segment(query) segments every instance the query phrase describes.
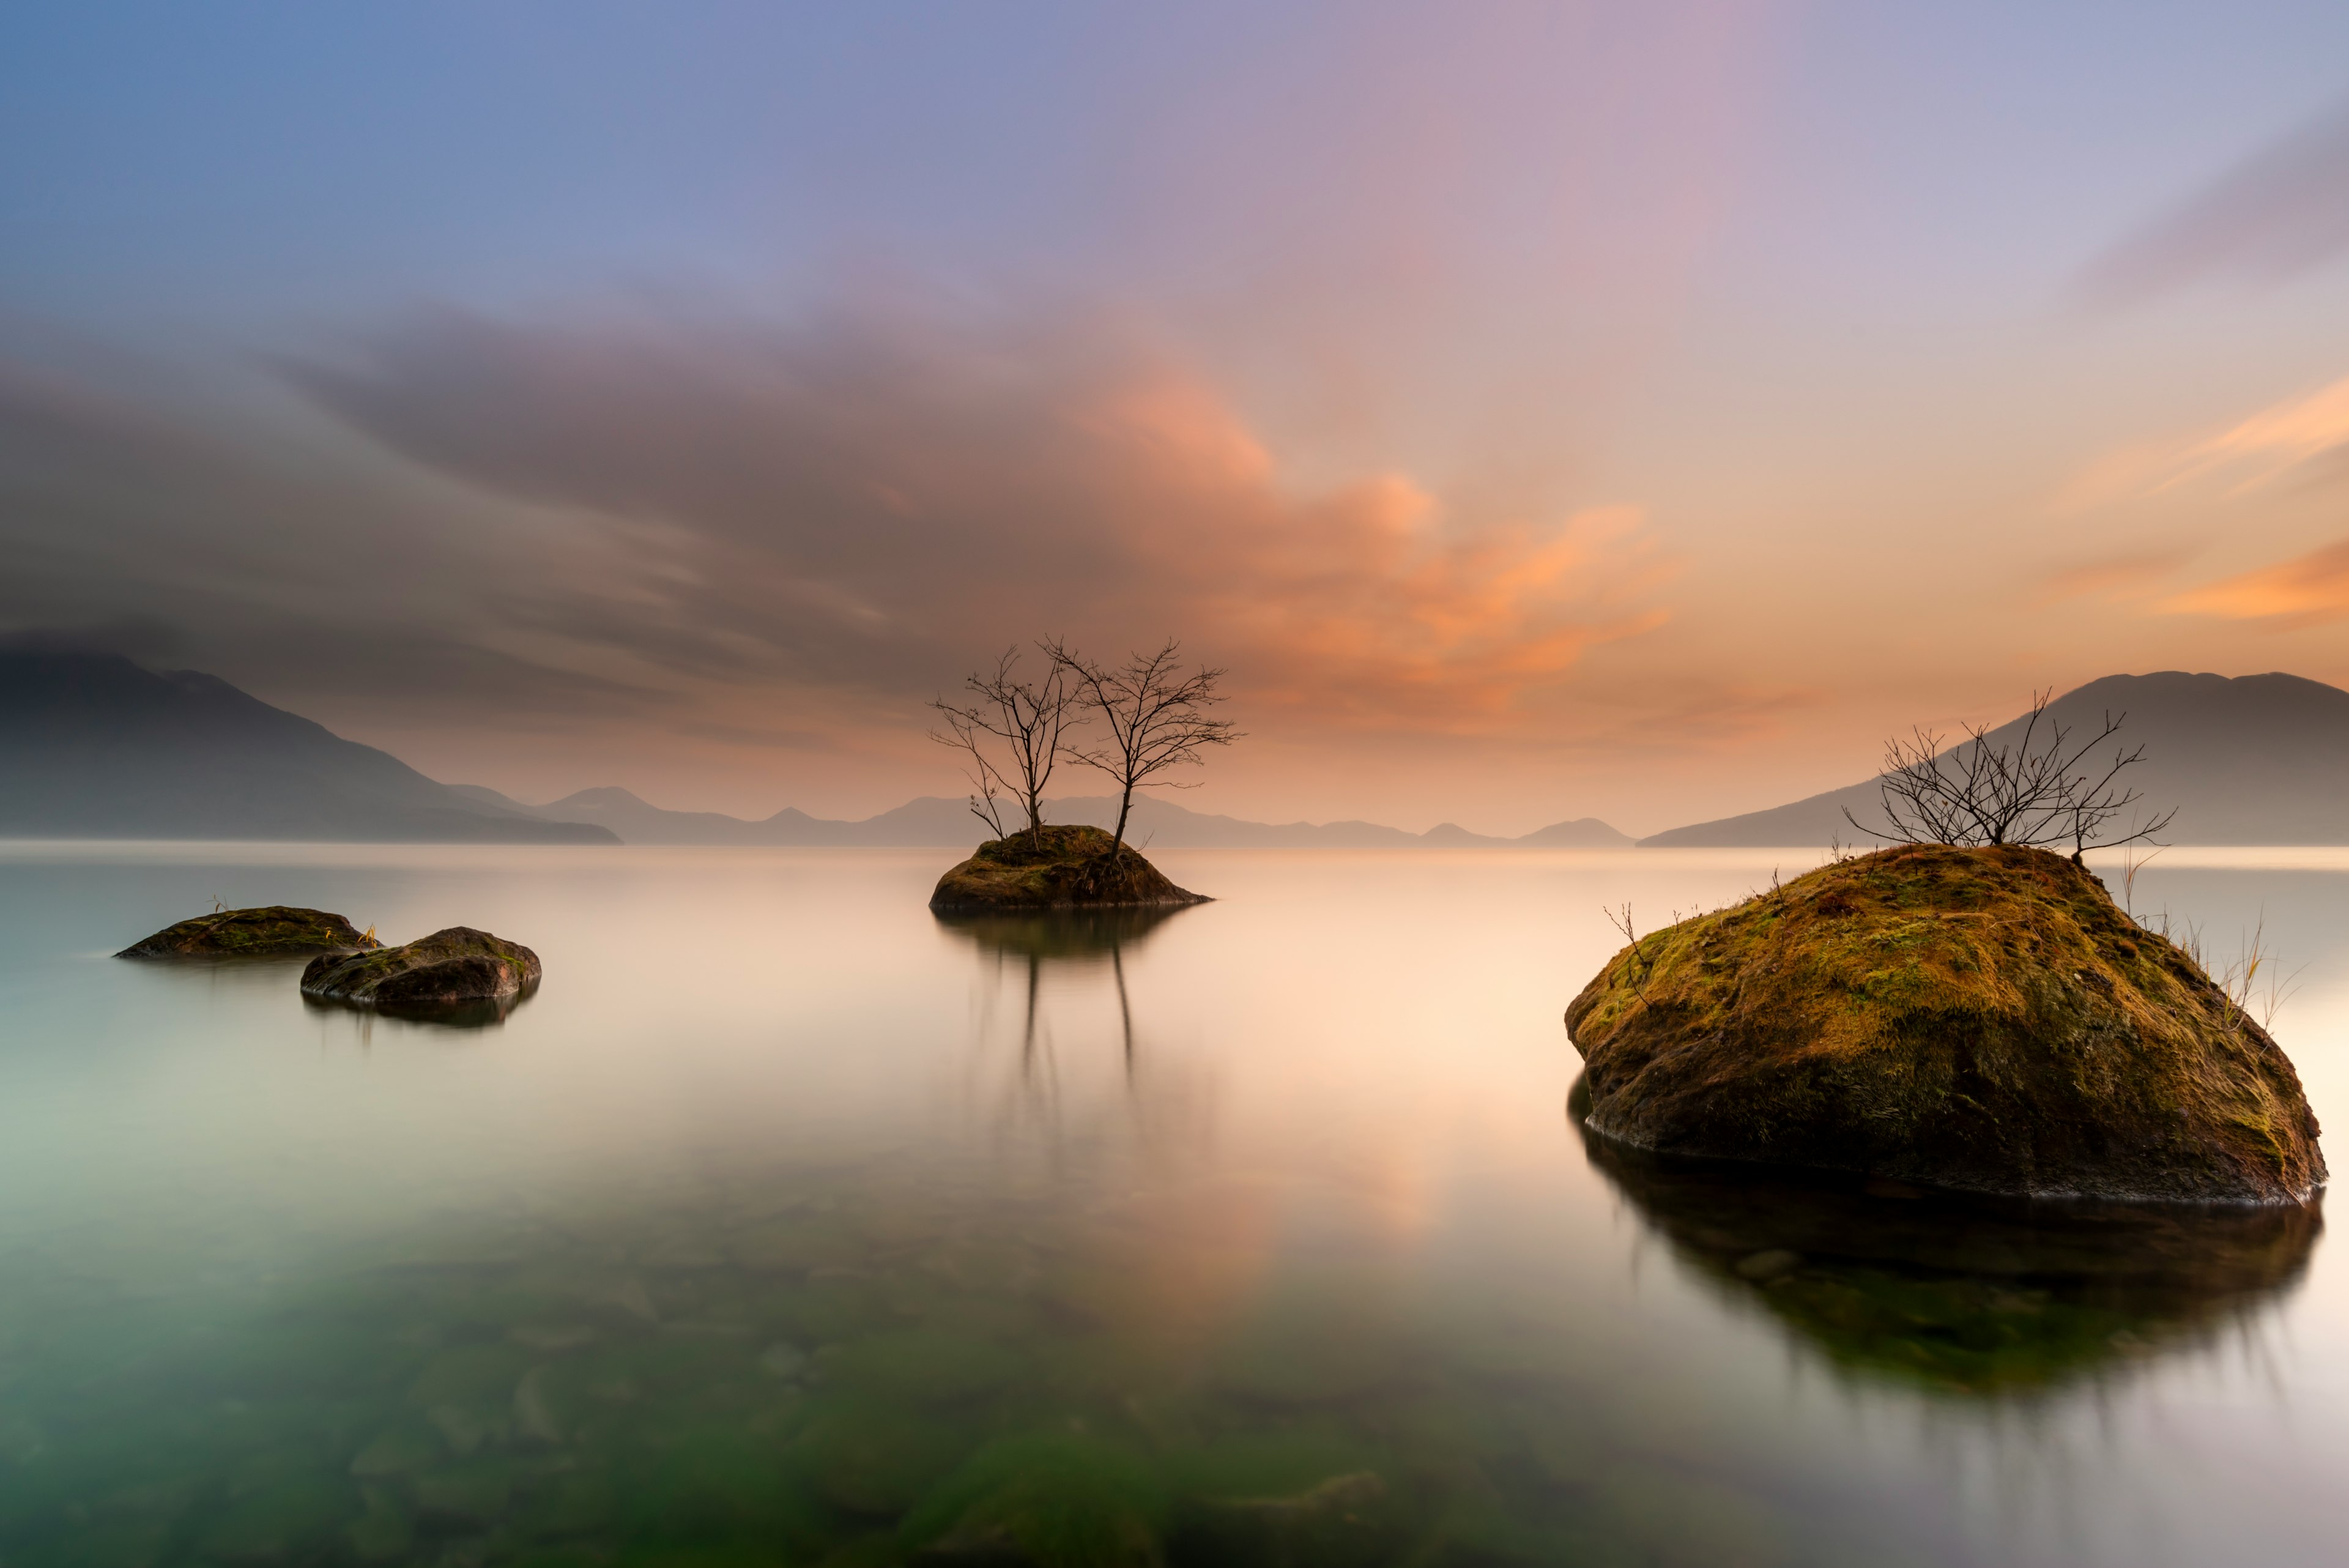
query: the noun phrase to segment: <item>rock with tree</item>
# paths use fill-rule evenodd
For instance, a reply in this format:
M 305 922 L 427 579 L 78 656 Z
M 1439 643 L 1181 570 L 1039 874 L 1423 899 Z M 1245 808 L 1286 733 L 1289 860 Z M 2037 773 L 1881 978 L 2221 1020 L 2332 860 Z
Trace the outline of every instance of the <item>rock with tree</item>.
M 1124 838 L 1134 793 L 1143 788 L 1192 786 L 1173 771 L 1201 764 L 1207 751 L 1236 739 L 1233 724 L 1211 712 L 1221 701 L 1221 669 L 1183 666 L 1178 643 L 1171 639 L 1155 651 L 1133 653 L 1122 665 L 1102 665 L 1058 639 L 1038 644 L 1041 673 L 1028 674 L 1021 649 L 1007 649 L 991 671 L 974 672 L 957 699 L 933 702 L 943 722 L 932 737 L 963 753 L 971 812 L 992 835 L 970 857 L 942 876 L 930 902 L 934 909 L 963 911 L 1173 906 L 1206 901 L 1174 884 Z M 1042 802 L 1051 774 L 1063 763 L 1102 771 L 1118 784 L 1120 805 L 1115 829 L 1044 823 Z
M 1628 906 L 1615 917 L 1628 940 L 1567 1012 L 1568 1035 L 1585 1059 L 1591 1132 L 1660 1153 L 1853 1171 L 1926 1186 L 2017 1195 L 2239 1203 L 2307 1203 L 2326 1179 L 2316 1124 L 2292 1064 L 2267 1030 L 2273 1011 L 2249 992 L 2259 954 L 2213 976 L 2196 950 L 2136 920 L 2081 863 L 2085 851 L 2147 837 L 2119 782 L 2136 753 L 2099 762 L 2059 730 L 2042 731 L 2024 746 L 1955 759 L 1930 742 L 1894 749 L 1881 783 L 1889 848 L 1834 860 L 1793 882 L 1641 936 Z

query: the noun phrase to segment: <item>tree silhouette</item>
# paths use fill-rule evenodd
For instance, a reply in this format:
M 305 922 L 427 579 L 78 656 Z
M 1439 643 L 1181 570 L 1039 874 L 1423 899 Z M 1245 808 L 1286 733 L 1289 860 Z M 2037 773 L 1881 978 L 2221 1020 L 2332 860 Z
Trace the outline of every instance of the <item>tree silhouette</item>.
M 1238 736 L 1232 722 L 1213 717 L 1206 711 L 1224 700 L 1217 687 L 1225 670 L 1205 666 L 1185 674 L 1179 664 L 1179 643 L 1171 637 L 1158 651 L 1133 653 L 1122 666 L 1108 667 L 1091 660 L 1056 639 L 1042 645 L 1058 667 L 1066 670 L 1078 701 L 1103 725 L 1104 737 L 1069 745 L 1070 760 L 1108 774 L 1120 786 L 1120 805 L 1111 854 L 1114 857 L 1121 850 L 1135 790 L 1149 787 L 1193 787 L 1196 784 L 1159 777 L 1172 768 L 1202 763 L 1206 749 L 1228 743 Z
M 2144 748 L 2115 749 L 2109 762 L 2092 762 L 2089 755 L 2117 734 L 2127 715 L 2106 712 L 2095 734 L 2075 745 L 2070 729 L 2047 718 L 2053 689 L 2036 693 L 2015 742 L 1992 747 L 1986 726 L 1964 725 L 1966 740 L 1944 752 L 1942 734 L 1916 728 L 1909 740 L 1889 739 L 1878 785 L 1885 825 L 1871 826 L 1844 808 L 1845 818 L 1862 832 L 1892 842 L 1965 846 L 2011 845 L 2042 846 L 2071 841 L 2075 863 L 2088 847 L 2112 847 L 2150 839 L 2174 820 L 2174 808 L 2123 833 L 2108 836 L 2107 829 L 2143 796 L 2120 780 L 2125 771 L 2143 760 Z
M 1044 646 L 1048 669 L 1040 682 L 1022 679 L 1019 673 L 1021 653 L 1016 645 L 1004 650 L 993 673 L 972 673 L 964 685 L 971 700 L 957 703 L 938 697 L 929 705 L 941 715 L 945 730 L 929 732 L 933 740 L 964 752 L 970 761 L 965 772 L 973 787 L 968 807 L 1000 839 L 1009 837 L 1001 815 L 1007 801 L 1023 808 L 1031 839 L 1041 833 L 1041 797 L 1057 762 L 1076 756 L 1064 737 L 1078 716 L 1078 696 L 1071 669 L 1055 646 Z

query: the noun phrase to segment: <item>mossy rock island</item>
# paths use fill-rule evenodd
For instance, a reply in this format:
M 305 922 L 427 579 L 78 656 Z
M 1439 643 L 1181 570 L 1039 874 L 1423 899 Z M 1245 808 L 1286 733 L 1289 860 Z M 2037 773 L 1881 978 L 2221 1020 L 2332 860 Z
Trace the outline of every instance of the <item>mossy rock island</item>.
M 341 915 L 304 908 L 272 906 L 218 911 L 180 921 L 121 950 L 117 956 L 128 958 L 180 957 L 277 957 L 311 953 L 345 953 L 374 950 L 382 946 L 370 932 L 361 932 Z
M 481 930 L 460 927 L 447 929 L 402 946 L 315 960 L 303 971 L 299 988 L 307 996 L 375 1007 L 380 1011 L 432 1013 L 449 1010 L 502 1009 L 534 991 L 542 976 L 541 961 L 532 950 Z
M 1924 1186 L 2022 1196 L 2226 1203 L 2307 1203 L 2326 1179 L 2315 1119 L 2283 1051 L 2179 947 L 2133 921 L 2084 867 L 2043 849 L 1901 846 L 1832 864 L 1749 901 L 1646 935 L 1616 954 L 1567 1011 L 1568 1035 L 1585 1059 L 1591 1132 L 1661 1153 L 1857 1172 Z
M 1024 830 L 981 845 L 972 856 L 943 875 L 929 903 L 933 911 L 964 913 L 1112 908 L 1173 908 L 1208 901 L 1206 898 L 1178 888 L 1131 846 L 1116 845 L 1111 833 L 1088 826 L 1047 826 L 1036 831 Z

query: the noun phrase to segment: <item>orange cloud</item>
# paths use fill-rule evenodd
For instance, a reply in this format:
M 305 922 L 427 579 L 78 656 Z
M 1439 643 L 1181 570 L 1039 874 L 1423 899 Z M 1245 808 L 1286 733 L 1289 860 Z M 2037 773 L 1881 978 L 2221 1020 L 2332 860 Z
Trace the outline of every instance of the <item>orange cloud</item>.
M 2117 501 L 2163 493 L 2208 479 L 2227 479 L 2230 495 L 2247 492 L 2327 453 L 2349 450 L 2349 377 L 2314 391 L 2280 401 L 2213 435 L 2184 442 L 2145 443 L 2106 454 L 2084 469 L 2061 488 L 2053 501 L 2057 512 L 2085 511 Z
M 1076 330 L 976 330 L 854 320 L 713 336 L 665 325 L 519 326 L 444 312 L 388 337 L 357 363 L 295 371 L 319 401 L 399 453 L 485 494 L 569 520 L 564 585 L 502 618 L 497 635 L 578 639 L 584 658 L 634 657 L 661 667 L 647 679 L 920 698 L 1005 643 L 1053 632 L 1105 653 L 1179 635 L 1195 653 L 1227 666 L 1241 707 L 1278 706 L 1287 726 L 1497 732 L 1525 722 L 1589 648 L 1662 624 L 1652 593 L 1671 569 L 1629 506 L 1561 515 L 1464 516 L 1410 474 L 1383 472 L 1334 485 L 1298 485 L 1263 439 L 1210 384 L 1119 342 Z
M 2349 540 L 2343 540 L 2280 564 L 2223 580 L 2167 599 L 2157 607 L 2168 613 L 2199 615 L 2235 620 L 2270 619 L 2284 629 L 2323 624 L 2349 618 Z

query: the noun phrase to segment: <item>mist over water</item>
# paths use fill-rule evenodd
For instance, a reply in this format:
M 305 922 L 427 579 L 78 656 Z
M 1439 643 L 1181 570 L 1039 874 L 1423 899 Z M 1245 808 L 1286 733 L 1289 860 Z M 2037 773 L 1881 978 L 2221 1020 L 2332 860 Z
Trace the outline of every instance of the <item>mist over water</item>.
M 1568 1104 L 1578 1065 L 1559 1014 L 1619 940 L 1600 912 L 1630 901 L 1641 931 L 1805 868 L 1779 851 L 1165 852 L 1168 875 L 1219 901 L 1158 918 L 941 922 L 924 909 L 936 851 L 11 845 L 0 864 L 0 1563 L 885 1561 L 1014 1539 L 1040 1562 L 2116 1564 L 2331 1562 L 2349 1508 L 2349 1285 L 2314 1215 L 2033 1208 L 1653 1161 L 1584 1139 Z M 397 941 L 462 922 L 533 946 L 546 981 L 502 1022 L 460 1030 L 305 1003 L 295 962 L 129 963 L 110 952 L 212 902 L 315 904 Z M 2256 921 L 2300 979 L 2274 1027 L 2328 1125 L 2349 1116 L 2349 867 L 2336 852 L 2177 852 L 2137 877 L 2135 906 L 2196 927 L 2221 962 Z

